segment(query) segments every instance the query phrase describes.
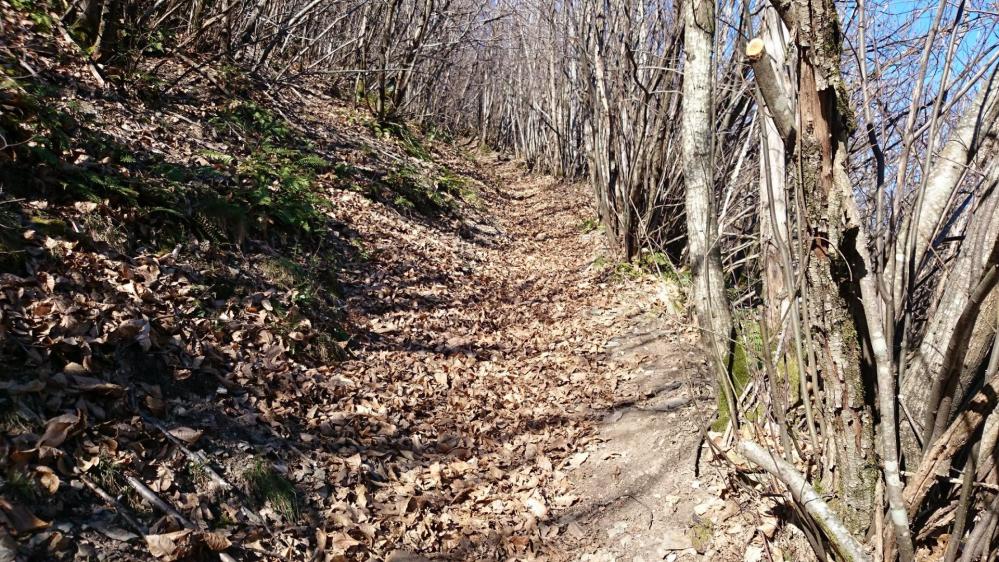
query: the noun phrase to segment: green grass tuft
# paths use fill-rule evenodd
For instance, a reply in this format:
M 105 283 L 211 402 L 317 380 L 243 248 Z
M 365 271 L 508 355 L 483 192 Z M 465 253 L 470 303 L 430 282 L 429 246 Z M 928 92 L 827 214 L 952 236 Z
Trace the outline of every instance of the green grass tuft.
M 257 459 L 244 474 L 248 489 L 248 494 L 257 504 L 257 508 L 269 505 L 276 512 L 291 521 L 297 520 L 299 514 L 298 497 L 293 484 L 278 472 L 267 462 Z
M 582 221 L 578 227 L 578 229 L 582 234 L 586 234 L 600 230 L 602 230 L 602 225 L 600 220 L 596 217 L 588 217 Z
M 6 478 L 0 476 L 0 490 L 2 490 L 2 495 L 16 500 L 22 503 L 29 504 L 33 503 L 41 497 L 40 489 L 37 482 L 27 474 L 26 470 L 15 468 L 8 471 Z

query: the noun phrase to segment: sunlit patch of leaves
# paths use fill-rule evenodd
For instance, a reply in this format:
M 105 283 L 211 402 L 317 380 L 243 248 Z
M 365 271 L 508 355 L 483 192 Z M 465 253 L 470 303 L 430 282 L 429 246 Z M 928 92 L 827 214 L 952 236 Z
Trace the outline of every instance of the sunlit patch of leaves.
M 379 558 L 395 537 L 418 537 L 420 549 L 452 549 L 454 537 L 417 528 L 445 508 L 428 487 L 452 486 L 481 474 L 492 480 L 483 488 L 464 487 L 452 506 L 460 516 L 451 525 L 515 524 L 520 500 L 508 493 L 512 485 L 542 488 L 529 474 L 551 475 L 565 449 L 580 433 L 557 419 L 541 434 L 521 435 L 530 425 L 512 400 L 533 402 L 532 391 L 558 370 L 548 358 L 514 380 L 501 379 L 520 355 L 495 338 L 506 319 L 524 316 L 498 297 L 484 316 L 480 303 L 451 315 L 458 323 L 443 329 L 414 308 L 445 303 L 450 289 L 468 298 L 467 287 L 447 286 L 473 259 L 487 265 L 501 260 L 442 227 L 448 220 L 413 220 L 347 191 L 349 182 L 367 197 L 390 203 L 393 198 L 448 213 L 479 197 L 472 182 L 441 165 L 421 160 L 432 153 L 423 139 L 354 139 L 354 151 L 343 155 L 320 151 L 274 110 L 252 102 L 234 101 L 206 128 L 206 114 L 166 106 L 164 115 L 179 111 L 204 134 L 191 143 L 179 121 L 176 130 L 139 118 L 118 128 L 118 102 L 47 103 L 43 93 L 22 139 L 45 139 L 33 146 L 18 145 L 15 163 L 32 204 L 13 205 L 0 220 L 23 246 L 25 228 L 35 231 L 28 265 L 15 270 L 27 280 L 3 278 L 3 314 L 24 324 L 17 341 L 3 342 L 9 364 L 40 365 L 54 373 L 26 429 L 5 430 L 5 439 L 24 431 L 40 436 L 49 422 L 78 407 L 91 413 L 57 448 L 77 463 L 99 456 L 83 475 L 121 501 L 151 528 L 160 516 L 129 487 L 126 477 L 141 479 L 200 526 L 233 527 L 240 537 L 256 533 L 244 513 L 267 506 L 289 521 L 334 497 L 316 494 L 318 483 L 337 493 L 335 514 L 356 509 L 364 525 L 345 524 L 329 537 L 337 547 Z M 211 465 L 248 494 L 207 494 L 205 465 L 185 459 L 165 438 L 136 419 L 132 399 L 141 413 L 209 430 L 218 421 L 216 438 L 191 448 L 212 455 Z M 249 434 L 269 440 L 269 421 L 297 428 L 286 439 L 317 447 L 325 476 L 307 469 L 291 454 L 287 473 L 260 459 L 236 467 L 230 462 Z M 361 337 L 351 340 L 359 365 L 337 363 L 348 336 L 337 315 L 367 306 L 399 309 L 401 324 L 382 331 L 387 363 L 364 361 Z M 261 545 L 275 550 L 286 539 L 308 549 L 302 526 L 275 524 Z M 404 282 L 396 269 L 430 238 L 426 232 L 439 232 L 444 245 L 432 247 Z M 58 500 L 68 510 L 87 511 L 96 499 L 65 481 Z M 424 333 L 455 341 L 418 358 L 407 350 Z M 387 188 L 384 175 L 402 160 L 412 167 L 396 174 L 402 190 Z M 551 459 L 540 472 L 521 461 L 526 447 L 535 449 L 532 459 Z M 398 480 L 404 470 L 419 478 L 420 498 Z M 326 222 L 328 199 L 335 200 L 344 224 Z M 450 394 L 468 401 L 441 414 L 436 410 Z M 581 382 L 563 375 L 544 397 Z M 537 331 L 524 334 L 528 347 L 549 347 Z M 392 332 L 402 325 L 415 340 L 397 343 Z M 336 441 L 342 437 L 357 444 L 356 460 Z M 398 385 L 386 386 L 398 369 L 412 374 Z M 441 458 L 437 468 L 426 467 L 415 455 Z M 470 360 L 477 358 L 485 376 L 471 376 Z M 211 405 L 211 422 L 190 404 Z M 508 352 L 518 356 L 502 368 L 498 357 Z M 499 460 L 497 439 L 511 445 Z M 20 115 L 2 126 L 22 128 Z M 60 372 L 76 360 L 76 376 Z M 351 290 L 337 294 L 340 275 Z M 485 505 L 500 506 L 490 517 L 482 513 Z M 86 333 L 89 347 L 81 351 L 79 333 Z M 333 456 L 348 464 L 338 473 Z M 237 432 L 228 424 L 241 415 Z M 377 288 L 367 275 L 385 280 Z M 573 330 L 562 339 L 583 337 Z

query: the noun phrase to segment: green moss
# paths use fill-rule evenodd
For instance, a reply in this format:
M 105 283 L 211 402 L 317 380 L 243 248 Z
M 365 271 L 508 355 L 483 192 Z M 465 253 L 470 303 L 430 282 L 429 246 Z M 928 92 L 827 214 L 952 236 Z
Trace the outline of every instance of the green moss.
M 828 493 L 828 490 L 822 478 L 817 478 L 812 482 L 812 486 L 818 495 L 822 496 Z
M 738 322 L 739 328 L 731 360 L 731 369 L 730 374 L 735 396 L 739 396 L 755 373 L 763 367 L 760 360 L 762 343 L 758 322 L 748 319 Z M 728 423 L 730 418 L 727 392 L 718 392 L 717 398 L 719 417 L 712 425 L 712 430 L 719 431 L 724 429 Z M 759 417 L 759 412 L 756 412 L 755 416 Z M 748 418 L 751 412 L 746 414 Z
M 839 334 L 842 339 L 842 344 L 848 359 L 845 366 L 844 378 L 845 384 L 852 386 L 851 391 L 856 401 L 862 401 L 866 393 L 865 381 L 861 373 L 859 358 L 860 339 L 852 318 L 846 317 L 835 324 L 839 327 Z
M 602 230 L 602 226 L 601 222 L 598 217 L 589 217 L 584 219 L 577 228 L 581 233 L 586 234 L 600 230 Z
M 250 498 L 256 502 L 258 508 L 268 505 L 275 511 L 287 519 L 293 521 L 298 519 L 299 510 L 297 494 L 293 484 L 280 474 L 267 462 L 257 459 L 243 475 L 247 484 L 247 492 Z
M 788 352 L 783 359 L 777 364 L 776 368 L 779 376 L 786 380 L 788 384 L 789 400 L 792 404 L 801 398 L 801 374 L 799 370 L 799 365 L 796 356 L 793 352 Z
M 690 536 L 692 546 L 700 553 L 705 552 L 710 544 L 711 540 L 714 535 L 714 525 L 708 518 L 700 518 L 695 524 L 690 527 Z
M 29 220 L 30 227 L 40 233 L 51 236 L 64 236 L 69 235 L 72 231 L 68 224 L 64 221 L 59 219 L 49 217 L 37 216 L 31 216 Z

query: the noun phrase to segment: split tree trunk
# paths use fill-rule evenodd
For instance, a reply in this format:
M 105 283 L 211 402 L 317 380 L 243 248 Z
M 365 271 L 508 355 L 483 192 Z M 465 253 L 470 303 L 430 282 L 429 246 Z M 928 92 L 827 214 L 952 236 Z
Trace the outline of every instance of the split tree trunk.
M 804 204 L 803 215 L 805 239 L 797 241 L 806 253 L 805 290 L 813 324 L 805 328 L 817 355 L 811 368 L 818 371 L 821 384 L 821 404 L 827 453 L 822 474 L 823 484 L 836 495 L 832 507 L 855 537 L 864 534 L 873 519 L 878 468 L 875 452 L 872 407 L 869 399 L 874 387 L 862 364 L 861 347 L 866 346 L 872 353 L 882 403 L 892 415 L 881 422 L 891 430 L 883 438 L 888 493 L 897 509 L 901 494 L 894 441 L 893 390 L 889 355 L 866 247 L 866 238 L 846 172 L 847 140 L 854 124 L 840 70 L 841 36 L 836 8 L 831 0 L 795 0 L 773 3 L 795 41 L 797 56 L 795 100 L 784 99 L 769 68 L 754 64 L 760 89 L 786 145 L 795 149 L 797 182 Z M 899 530 L 903 546 L 909 545 L 907 524 L 902 520 Z M 797 122 L 787 120 L 788 106 L 796 108 Z M 912 557 L 910 545 L 902 558 Z
M 767 324 L 775 330 L 781 325 L 790 303 L 789 292 L 793 287 L 786 283 L 784 266 L 790 265 L 784 262 L 786 245 L 789 239 L 786 187 L 786 155 L 784 140 L 775 118 L 770 112 L 762 112 L 760 120 L 760 135 L 761 139 L 759 215 L 763 294 Z M 772 85 L 779 90 L 777 94 L 781 99 L 789 100 L 792 86 L 782 73 L 785 63 L 784 52 L 788 43 L 786 28 L 772 7 L 766 6 L 764 10 L 764 23 L 759 44 L 762 48 L 758 63 L 754 63 L 754 69 L 763 64 L 773 71 Z M 788 105 L 784 118 L 793 126 L 794 117 Z

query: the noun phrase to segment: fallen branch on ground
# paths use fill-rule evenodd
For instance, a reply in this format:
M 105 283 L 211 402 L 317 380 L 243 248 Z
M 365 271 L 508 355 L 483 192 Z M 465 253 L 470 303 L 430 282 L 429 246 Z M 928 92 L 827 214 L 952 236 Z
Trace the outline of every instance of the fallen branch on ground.
M 800 472 L 787 462 L 775 457 L 771 453 L 755 443 L 742 439 L 736 446 L 737 451 L 747 459 L 775 477 L 785 485 L 795 501 L 802 506 L 824 532 L 840 556 L 848 562 L 870 562 L 861 545 L 850 533 L 824 500 L 815 491 Z

